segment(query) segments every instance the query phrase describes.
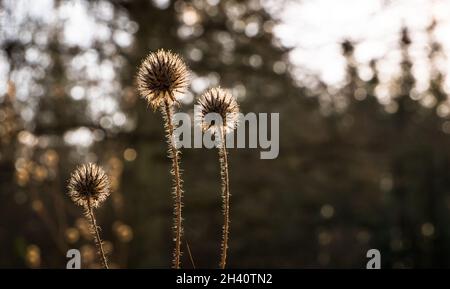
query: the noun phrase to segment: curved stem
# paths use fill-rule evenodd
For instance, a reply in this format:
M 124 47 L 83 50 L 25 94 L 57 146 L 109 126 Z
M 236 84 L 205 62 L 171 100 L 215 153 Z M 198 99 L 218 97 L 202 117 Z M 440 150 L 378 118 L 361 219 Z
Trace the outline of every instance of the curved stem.
M 94 235 L 97 246 L 102 260 L 103 266 L 105 269 L 109 269 L 106 258 L 99 232 L 96 221 L 91 204 L 90 197 L 88 200 L 88 213 L 90 217 L 92 225 L 95 235 Z
M 219 156 L 221 172 L 222 190 L 223 207 L 223 211 L 224 221 L 222 234 L 221 253 L 220 268 L 224 269 L 226 265 L 227 254 L 229 233 L 229 227 L 230 219 L 229 221 L 230 201 L 229 183 L 228 168 L 228 163 L 226 147 L 225 136 L 225 130 L 222 126 L 221 132 L 220 130 L 221 145 L 219 149 Z
M 172 161 L 172 168 L 171 173 L 173 177 L 174 189 L 174 226 L 175 242 L 175 246 L 173 254 L 173 268 L 178 269 L 180 268 L 181 246 L 181 240 L 183 231 L 182 226 L 182 198 L 183 190 L 182 192 L 181 174 L 179 166 L 180 160 L 179 151 L 176 147 L 173 138 L 174 127 L 172 122 L 173 112 L 172 107 L 166 101 L 163 108 L 162 112 L 165 122 L 165 126 L 168 145 L 169 147 L 168 151 L 170 157 Z

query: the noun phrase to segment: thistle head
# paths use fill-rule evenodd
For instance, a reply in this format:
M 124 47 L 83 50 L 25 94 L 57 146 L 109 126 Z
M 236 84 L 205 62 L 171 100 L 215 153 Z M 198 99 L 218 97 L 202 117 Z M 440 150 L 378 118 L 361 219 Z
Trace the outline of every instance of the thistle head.
M 140 95 L 147 100 L 150 106 L 154 109 L 159 107 L 166 102 L 170 105 L 177 102 L 176 97 L 183 94 L 186 90 L 189 82 L 189 71 L 186 65 L 180 56 L 171 52 L 160 49 L 158 51 L 150 53 L 143 61 L 137 73 L 137 88 Z
M 199 114 L 197 117 L 202 127 L 203 131 L 210 131 L 215 133 L 223 128 L 227 134 L 236 128 L 238 120 L 239 107 L 235 99 L 228 90 L 223 89 L 219 87 L 209 89 L 202 95 L 198 101 L 200 108 Z M 221 127 L 216 123 L 207 121 L 206 116 L 211 113 L 217 113 L 222 119 Z
M 89 208 L 89 205 L 96 208 L 110 195 L 110 182 L 108 177 L 102 168 L 92 163 L 88 163 L 80 166 L 75 169 L 70 178 L 68 186 L 68 193 L 74 203 L 85 208 Z

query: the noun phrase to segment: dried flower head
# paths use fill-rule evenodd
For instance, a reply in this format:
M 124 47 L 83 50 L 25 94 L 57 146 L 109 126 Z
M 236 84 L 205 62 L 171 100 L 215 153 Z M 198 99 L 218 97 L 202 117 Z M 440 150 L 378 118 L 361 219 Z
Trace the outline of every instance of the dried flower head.
M 210 113 L 215 113 L 219 114 L 222 119 L 222 124 L 225 129 L 226 133 L 230 132 L 236 128 L 238 119 L 239 107 L 235 99 L 228 90 L 223 89 L 219 87 L 209 89 L 202 95 L 198 101 L 198 105 L 200 106 L 199 116 L 198 114 L 197 117 L 204 131 L 210 130 L 213 133 L 219 130 L 221 128 L 216 123 L 206 120 L 206 116 Z
M 176 97 L 182 94 L 186 91 L 189 81 L 189 71 L 186 65 L 180 56 L 171 52 L 160 49 L 156 52 L 150 53 L 144 60 L 141 65 L 137 74 L 137 88 L 141 96 L 145 98 L 151 106 L 155 109 L 161 106 L 166 100 L 170 105 L 177 102 Z
M 110 182 L 108 177 L 102 168 L 92 163 L 80 165 L 72 174 L 68 185 L 69 195 L 75 204 L 88 208 L 89 202 L 92 207 L 96 208 L 110 195 Z

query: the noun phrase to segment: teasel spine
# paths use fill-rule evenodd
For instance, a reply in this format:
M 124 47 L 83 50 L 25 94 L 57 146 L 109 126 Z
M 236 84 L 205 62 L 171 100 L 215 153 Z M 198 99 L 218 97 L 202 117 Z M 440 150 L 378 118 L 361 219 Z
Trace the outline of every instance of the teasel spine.
M 182 209 L 183 205 L 182 200 L 183 194 L 180 165 L 180 150 L 176 148 L 173 136 L 174 129 L 173 120 L 173 105 L 170 105 L 166 99 L 161 107 L 161 112 L 163 116 L 168 146 L 168 153 L 169 157 L 172 161 L 171 173 L 173 177 L 173 181 L 174 215 L 173 226 L 175 238 L 175 246 L 173 254 L 173 268 L 178 269 L 180 268 L 180 261 L 182 253 L 181 248 L 181 239 L 183 234 L 182 219 Z
M 95 242 L 98 250 L 98 254 L 100 255 L 101 259 L 104 269 L 109 269 L 109 268 L 105 252 L 103 247 L 103 243 L 101 237 L 100 238 L 99 228 L 97 225 L 96 219 L 92 207 L 90 198 L 88 198 L 86 211 L 85 214 L 88 219 L 90 219 L 91 225 L 92 230 L 93 230 Z
M 220 130 L 220 139 L 221 141 L 219 149 L 219 155 L 220 169 L 222 188 L 222 196 L 223 202 L 222 207 L 224 219 L 224 222 L 222 230 L 221 255 L 220 262 L 220 268 L 225 269 L 227 258 L 228 243 L 229 233 L 229 226 L 230 222 L 229 218 L 230 208 L 230 196 L 229 185 L 228 162 L 228 157 L 226 147 L 226 140 L 225 142 L 226 135 L 225 130 L 225 126 L 222 126 Z

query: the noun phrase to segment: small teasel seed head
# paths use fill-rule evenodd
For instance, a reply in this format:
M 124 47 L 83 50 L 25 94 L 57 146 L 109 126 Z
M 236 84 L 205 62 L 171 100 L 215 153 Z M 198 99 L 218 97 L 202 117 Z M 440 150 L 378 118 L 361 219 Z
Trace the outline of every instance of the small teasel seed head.
M 215 134 L 218 130 L 223 129 L 217 124 L 211 123 L 204 118 L 210 113 L 215 113 L 219 114 L 222 119 L 222 125 L 225 129 L 225 133 L 229 133 L 235 129 L 238 121 L 239 107 L 235 99 L 228 90 L 219 87 L 215 87 L 207 90 L 200 98 L 197 103 L 200 107 L 199 115 L 196 116 L 204 131 L 210 131 Z
M 140 95 L 147 100 L 150 106 L 154 109 L 159 108 L 165 101 L 170 105 L 177 102 L 177 97 L 183 94 L 187 89 L 190 77 L 189 70 L 181 57 L 174 53 L 161 49 L 157 51 L 150 53 L 143 61 L 138 71 L 136 79 L 137 89 Z
M 71 175 L 68 186 L 68 193 L 74 203 L 85 208 L 88 208 L 89 201 L 92 207 L 96 208 L 110 195 L 110 182 L 108 176 L 102 168 L 92 163 L 84 164 L 76 168 Z

